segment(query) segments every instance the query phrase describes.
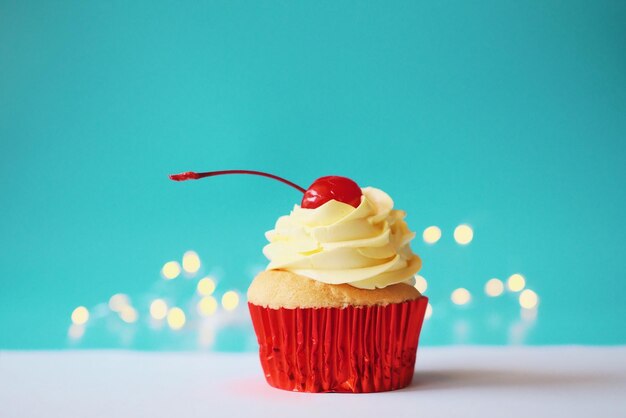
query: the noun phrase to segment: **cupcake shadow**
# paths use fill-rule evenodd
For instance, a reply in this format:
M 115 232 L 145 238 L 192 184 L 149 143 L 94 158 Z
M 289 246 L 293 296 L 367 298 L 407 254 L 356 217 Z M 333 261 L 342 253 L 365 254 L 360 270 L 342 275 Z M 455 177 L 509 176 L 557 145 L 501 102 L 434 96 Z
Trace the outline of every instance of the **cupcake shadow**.
M 444 390 L 466 388 L 484 388 L 488 387 L 499 388 L 550 387 L 568 387 L 583 386 L 598 383 L 606 383 L 611 380 L 611 377 L 597 373 L 572 373 L 562 374 L 545 372 L 525 371 L 517 369 L 507 370 L 481 369 L 463 369 L 416 371 L 411 384 L 403 390 L 408 391 Z

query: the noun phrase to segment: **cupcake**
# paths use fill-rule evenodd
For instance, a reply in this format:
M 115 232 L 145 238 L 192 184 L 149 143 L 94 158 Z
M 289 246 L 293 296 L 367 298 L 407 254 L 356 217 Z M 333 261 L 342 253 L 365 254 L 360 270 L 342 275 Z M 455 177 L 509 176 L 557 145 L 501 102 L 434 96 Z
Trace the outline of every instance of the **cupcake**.
M 279 218 L 274 229 L 265 234 L 269 242 L 262 251 L 269 260 L 268 268 L 256 276 L 248 289 L 248 306 L 259 345 L 260 360 L 267 382 L 275 388 L 301 392 L 344 392 L 355 393 L 388 391 L 403 388 L 410 384 L 413 376 L 419 336 L 428 300 L 414 288 L 414 276 L 421 266 L 421 259 L 410 249 L 410 242 L 416 235 L 408 229 L 403 211 L 393 209 L 393 201 L 384 191 L 370 187 L 362 188 L 346 177 L 332 176 L 319 178 L 306 190 L 284 179 L 265 173 L 238 170 L 225 172 L 189 173 L 171 176 L 175 180 L 195 179 L 220 174 L 257 174 L 283 181 L 304 193 L 301 205 L 295 205 L 290 214 Z

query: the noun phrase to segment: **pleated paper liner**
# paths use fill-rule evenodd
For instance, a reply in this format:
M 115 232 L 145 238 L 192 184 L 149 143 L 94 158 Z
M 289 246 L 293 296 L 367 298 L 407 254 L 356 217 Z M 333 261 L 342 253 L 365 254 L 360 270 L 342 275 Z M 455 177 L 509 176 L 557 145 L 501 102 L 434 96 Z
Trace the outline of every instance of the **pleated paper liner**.
M 271 309 L 248 303 L 249 309 L 259 345 L 260 358 L 267 382 L 272 386 L 283 390 L 306 392 L 349 392 L 356 393 L 388 391 L 403 388 L 410 384 L 413 376 L 419 337 L 428 301 L 427 297 L 422 296 L 415 300 L 402 303 L 368 307 Z

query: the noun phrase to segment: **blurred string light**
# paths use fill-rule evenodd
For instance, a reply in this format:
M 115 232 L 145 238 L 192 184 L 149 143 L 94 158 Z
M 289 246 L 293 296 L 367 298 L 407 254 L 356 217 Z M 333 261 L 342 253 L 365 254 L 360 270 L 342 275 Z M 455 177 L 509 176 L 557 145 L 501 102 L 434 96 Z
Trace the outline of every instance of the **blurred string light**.
M 454 231 L 454 238 L 457 243 L 462 245 L 466 245 L 470 243 L 473 239 L 473 234 L 474 236 L 473 230 L 469 225 L 463 224 L 456 227 Z
M 437 242 L 441 237 L 442 233 L 440 228 L 436 226 L 429 226 L 424 230 L 423 234 L 423 238 L 426 243 L 433 244 Z
M 188 290 L 189 281 L 176 281 L 174 287 L 166 286 L 161 289 L 168 293 L 162 294 L 157 298 L 150 300 L 147 309 L 151 318 L 158 321 L 164 321 L 174 331 L 192 325 L 198 336 L 198 344 L 203 347 L 210 346 L 223 321 L 223 317 L 217 314 L 221 306 L 224 311 L 235 311 L 239 306 L 241 296 L 236 290 L 229 290 L 219 298 L 215 294 L 217 284 L 215 278 L 205 275 L 191 289 L 192 294 L 187 294 L 187 298 L 193 298 L 193 292 L 199 296 L 194 309 L 185 313 L 182 308 L 169 306 L 165 299 L 171 297 L 177 299 L 181 297 L 176 290 L 176 286 L 181 286 Z M 75 308 L 71 316 L 72 322 L 68 330 L 68 339 L 77 340 L 82 338 L 85 332 L 85 323 L 96 321 L 115 312 L 124 323 L 131 324 L 139 320 L 139 309 L 132 306 L 129 296 L 121 292 L 110 297 L 107 303 L 97 305 L 90 310 L 83 306 Z M 514 273 L 505 281 L 495 278 L 489 279 L 484 286 L 484 293 L 490 297 L 501 296 L 505 289 L 516 293 L 515 303 L 519 303 L 521 321 L 525 323 L 524 333 L 529 329 L 537 316 L 539 297 L 533 290 L 526 289 L 526 280 L 520 273 Z M 193 251 L 186 251 L 182 259 L 182 264 L 176 261 L 169 261 L 162 266 L 161 272 L 163 277 L 169 280 L 178 277 L 183 273 L 194 274 L 201 270 L 202 265 L 199 255 Z M 459 225 L 454 231 L 454 237 L 457 243 L 465 245 L 473 241 L 473 229 L 467 225 Z M 467 288 L 456 288 L 450 295 L 451 303 L 461 306 L 469 304 L 473 297 Z M 431 225 L 423 231 L 424 240 L 428 243 L 434 243 L 441 239 L 441 228 Z M 418 273 L 415 277 L 415 288 L 423 294 L 428 288 L 428 281 Z M 431 319 L 434 307 L 428 302 L 425 312 L 425 319 Z M 514 329 L 511 334 L 514 341 L 519 341 L 520 330 Z M 195 318 L 208 318 L 198 321 L 189 321 L 188 314 Z M 191 301 L 183 297 L 180 303 L 187 303 Z
M 184 253 L 182 263 L 183 268 L 186 272 L 191 274 L 195 273 L 199 270 L 201 266 L 201 262 L 198 254 L 194 251 L 188 251 Z
M 415 275 L 415 287 L 419 292 L 423 294 L 426 290 L 428 286 L 426 279 L 423 276 L 419 275 Z
M 197 285 L 197 291 L 199 295 L 204 296 L 208 296 L 212 295 L 216 288 L 216 286 L 215 282 L 212 278 L 208 277 L 205 277 L 200 280 Z
M 521 319 L 526 322 L 531 322 L 535 321 L 537 317 L 538 310 L 536 307 L 530 309 L 522 308 L 520 314 Z
M 179 276 L 181 271 L 181 269 L 180 264 L 176 261 L 170 261 L 166 263 L 165 263 L 162 268 L 162 274 L 164 278 L 170 280 L 175 278 Z
M 136 322 L 138 318 L 138 314 L 136 310 L 131 306 L 125 306 L 119 313 L 120 318 L 125 322 L 128 323 L 132 323 Z
M 68 337 L 73 340 L 77 340 L 83 337 L 85 330 L 85 326 L 83 325 L 72 324 L 69 328 L 68 333 Z
M 206 296 L 202 297 L 197 306 L 197 310 L 200 315 L 205 316 L 209 316 L 213 315 L 216 311 L 218 307 L 218 303 L 216 299 L 212 296 Z
M 502 281 L 496 278 L 491 278 L 493 279 L 488 280 L 485 285 L 485 292 L 488 296 L 492 297 L 496 297 L 501 295 L 503 293 L 504 289 L 504 285 Z
M 167 315 L 168 311 L 168 307 L 166 302 L 162 299 L 156 299 L 151 302 L 149 309 L 151 317 L 157 320 L 163 320 Z
M 215 339 L 215 335 L 216 331 L 214 327 L 210 324 L 202 323 L 199 330 L 198 343 L 202 348 L 209 348 L 213 343 Z
M 121 312 L 125 307 L 130 305 L 130 298 L 125 294 L 119 293 L 110 297 L 108 304 L 109 308 L 114 312 Z
M 507 286 L 510 291 L 517 292 L 523 290 L 526 282 L 524 277 L 520 274 L 517 273 L 512 275 L 508 278 L 507 285 Z
M 222 296 L 222 300 L 221 300 L 223 308 L 228 311 L 232 311 L 232 310 L 236 309 L 239 304 L 239 295 L 234 291 L 228 291 Z
M 185 324 L 186 318 L 185 314 L 183 310 L 177 307 L 173 307 L 168 311 L 167 318 L 167 322 L 170 328 L 174 330 L 178 330 L 182 328 Z
M 84 306 L 77 306 L 73 311 L 71 315 L 71 320 L 73 324 L 78 325 L 82 325 L 86 323 L 88 321 L 89 317 L 89 313 L 88 309 Z
M 452 292 L 451 297 L 452 302 L 457 305 L 464 305 L 470 302 L 471 298 L 471 294 L 470 293 L 467 289 L 463 288 L 458 288 Z
M 535 308 L 538 304 L 539 300 L 538 295 L 533 291 L 529 289 L 525 289 L 520 293 L 519 298 L 519 302 L 521 307 L 525 309 L 531 309 Z

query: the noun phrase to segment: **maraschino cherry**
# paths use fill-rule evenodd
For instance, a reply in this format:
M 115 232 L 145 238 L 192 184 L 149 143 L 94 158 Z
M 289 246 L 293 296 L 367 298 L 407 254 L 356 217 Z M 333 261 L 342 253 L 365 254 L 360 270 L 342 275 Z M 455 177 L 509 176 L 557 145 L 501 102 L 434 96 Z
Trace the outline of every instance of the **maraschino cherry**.
M 301 208 L 313 209 L 318 207 L 331 200 L 339 201 L 350 205 L 356 208 L 361 202 L 362 193 L 360 187 L 352 180 L 348 178 L 339 176 L 326 176 L 316 179 L 307 190 L 290 181 L 275 175 L 259 171 L 245 170 L 224 170 L 220 171 L 215 171 L 199 173 L 193 172 L 187 172 L 170 175 L 170 179 L 176 181 L 195 180 L 206 177 L 230 174 L 245 174 L 262 176 L 274 179 L 284 183 L 298 190 L 304 194 L 301 204 Z
M 348 178 L 339 176 L 325 176 L 315 180 L 311 186 L 305 191 L 301 205 L 304 208 L 316 208 L 333 199 L 350 205 L 356 208 L 360 205 L 362 193 L 360 187 L 352 180 Z

